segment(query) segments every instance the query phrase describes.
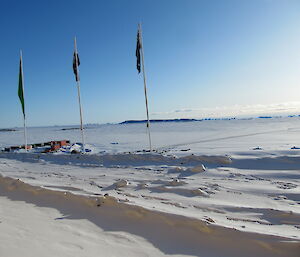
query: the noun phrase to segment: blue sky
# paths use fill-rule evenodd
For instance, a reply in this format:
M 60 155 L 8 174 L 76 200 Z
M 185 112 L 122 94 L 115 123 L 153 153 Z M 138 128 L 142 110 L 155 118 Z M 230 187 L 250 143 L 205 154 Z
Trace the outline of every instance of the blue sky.
M 22 126 L 22 115 L 17 93 L 18 77 L 19 49 L 23 50 L 26 110 L 29 126 L 72 124 L 79 124 L 79 116 L 76 86 L 72 68 L 73 39 L 76 34 L 81 65 L 80 69 L 82 98 L 85 123 L 102 123 L 145 118 L 145 109 L 142 77 L 137 75 L 135 53 L 137 23 L 142 21 L 150 112 L 151 118 L 159 118 L 220 116 L 269 112 L 288 109 L 292 112 L 300 112 L 300 18 L 300 1 L 294 0 L 142 0 L 112 0 L 108 1 L 74 0 L 40 0 L 32 1 L 0 0 L 1 41 L 0 54 L 0 127 Z

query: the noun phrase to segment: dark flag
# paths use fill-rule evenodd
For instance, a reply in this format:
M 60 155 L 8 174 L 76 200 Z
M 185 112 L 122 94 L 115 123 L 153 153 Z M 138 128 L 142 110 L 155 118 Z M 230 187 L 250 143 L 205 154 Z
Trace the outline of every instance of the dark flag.
M 147 127 L 149 139 L 149 147 L 151 152 L 152 150 L 151 138 L 150 131 L 150 123 L 148 106 L 147 89 L 146 83 L 146 79 L 144 65 L 144 50 L 142 42 L 142 35 L 141 24 L 138 24 L 137 40 L 136 51 L 136 55 L 137 61 L 136 66 L 139 74 L 141 71 L 141 66 L 142 65 L 144 86 L 145 102 L 146 107 L 147 123 Z M 141 62 L 142 60 L 142 64 L 141 63 Z
M 25 118 L 25 110 L 24 95 L 23 78 L 23 74 L 22 59 L 22 55 L 20 58 L 19 76 L 19 77 L 18 94 L 22 108 L 22 110 L 24 118 Z
M 74 50 L 73 61 L 73 71 L 75 75 L 76 81 L 79 81 L 79 77 L 78 66 L 80 65 L 80 61 L 79 59 L 78 52 L 77 54 Z
M 141 49 L 142 45 L 141 47 L 140 36 L 140 31 L 138 28 L 137 38 L 136 53 L 136 54 L 137 61 L 136 66 L 139 74 L 141 71 Z

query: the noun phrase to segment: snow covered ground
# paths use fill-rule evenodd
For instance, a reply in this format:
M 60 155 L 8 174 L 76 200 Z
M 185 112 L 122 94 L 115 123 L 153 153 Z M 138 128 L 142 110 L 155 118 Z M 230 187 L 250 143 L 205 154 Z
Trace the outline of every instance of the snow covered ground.
M 22 256 L 26 257 L 39 256 L 54 256 L 61 257 L 76 256 L 80 257 L 107 256 L 126 256 L 130 257 L 139 256 L 144 256 L 145 252 L 150 256 L 164 256 L 161 252 L 143 238 L 129 233 L 124 232 L 104 231 L 98 226 L 86 219 L 73 219 L 63 218 L 61 213 L 56 209 L 48 207 L 41 207 L 22 201 L 12 201 L 4 197 L 0 197 L 0 225 L 1 229 L 0 238 L 0 256 Z
M 0 175 L 17 179 L 34 186 L 39 186 L 48 190 L 66 192 L 91 197 L 114 196 L 121 205 L 142 207 L 150 211 L 159 211 L 165 215 L 174 214 L 208 224 L 207 226 L 233 228 L 247 235 L 251 232 L 257 233 L 261 236 L 275 236 L 286 241 L 294 240 L 298 246 L 288 254 L 296 257 L 300 239 L 300 148 L 300 117 L 282 118 L 237 120 L 224 120 L 178 123 L 156 123 L 151 126 L 153 144 L 156 151 L 152 153 L 142 152 L 143 149 L 147 149 L 147 137 L 144 124 L 111 125 L 91 126 L 86 129 L 87 146 L 92 149 L 91 153 L 85 155 L 56 153 L 52 154 L 22 153 L 0 153 Z M 68 139 L 75 143 L 80 137 L 80 131 L 65 127 L 47 127 L 43 128 L 29 128 L 29 143 L 37 143 L 52 140 Z M 0 147 L 22 144 L 22 131 L 0 133 Z M 196 251 L 176 251 L 171 253 L 198 255 Z M 217 252 L 205 252 L 206 256 L 219 256 Z M 152 242 L 154 246 L 161 250 L 165 248 Z M 156 252 L 151 255 L 150 249 L 149 256 L 157 256 L 162 253 Z M 7 196 L 3 190 L 0 195 Z M 16 198 L 11 200 L 23 200 Z M 7 202 L 5 204 L 16 204 Z
M 300 127 L 300 117 L 294 117 L 290 118 L 253 119 L 243 120 L 216 120 L 192 122 L 180 123 L 155 123 L 151 124 L 151 129 L 153 145 L 155 149 L 161 149 L 178 152 L 181 149 L 191 149 L 188 153 L 221 155 L 243 152 L 247 152 L 255 147 L 260 146 L 266 151 L 283 151 L 288 150 L 295 145 L 299 147 Z M 145 124 L 136 124 L 108 125 L 88 126 L 85 131 L 86 142 L 92 146 L 96 152 L 114 153 L 146 149 L 148 148 L 148 139 Z M 68 139 L 75 143 L 81 139 L 80 130 L 75 130 L 76 126 L 60 127 L 28 128 L 28 139 L 29 143 L 35 143 L 56 140 Z M 0 147 L 23 144 L 23 130 L 19 129 L 14 132 L 0 132 Z

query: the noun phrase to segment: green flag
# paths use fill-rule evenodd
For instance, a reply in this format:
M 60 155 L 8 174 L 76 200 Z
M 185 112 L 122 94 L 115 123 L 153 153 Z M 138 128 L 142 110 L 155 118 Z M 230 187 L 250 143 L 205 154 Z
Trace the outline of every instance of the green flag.
M 22 56 L 20 57 L 20 61 L 19 78 L 18 94 L 21 104 L 24 117 L 25 119 L 25 107 L 24 98 L 23 81 L 23 75 L 22 60 Z

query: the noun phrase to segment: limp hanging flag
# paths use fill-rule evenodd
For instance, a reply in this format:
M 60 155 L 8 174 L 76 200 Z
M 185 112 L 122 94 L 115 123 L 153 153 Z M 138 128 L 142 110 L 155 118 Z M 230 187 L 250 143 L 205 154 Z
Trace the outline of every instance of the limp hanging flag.
M 21 103 L 23 115 L 24 125 L 24 148 L 26 152 L 27 150 L 27 140 L 26 123 L 25 110 L 24 93 L 24 87 L 23 70 L 22 52 L 20 49 L 20 59 L 19 76 L 18 94 Z
M 144 63 L 144 49 L 142 39 L 142 35 L 141 24 L 139 24 L 138 27 L 137 37 L 136 54 L 137 61 L 136 66 L 139 74 L 140 73 L 142 69 L 144 85 L 145 102 L 146 108 L 147 122 L 147 126 L 149 141 L 149 147 L 151 152 L 152 150 L 151 138 L 150 131 L 150 123 L 148 105 L 148 101 L 147 92 L 146 79 Z
M 19 74 L 19 78 L 18 95 L 21 103 L 24 119 L 25 117 L 25 111 L 24 94 L 23 80 L 23 76 L 22 59 L 22 54 L 20 57 L 20 63 Z
M 136 66 L 139 74 L 141 71 L 141 48 L 140 33 L 140 29 L 138 29 L 137 36 L 136 54 L 137 61 Z
M 73 73 L 74 71 L 76 81 L 79 81 L 79 76 L 78 67 L 80 64 L 80 62 L 78 54 L 75 49 L 73 57 Z

